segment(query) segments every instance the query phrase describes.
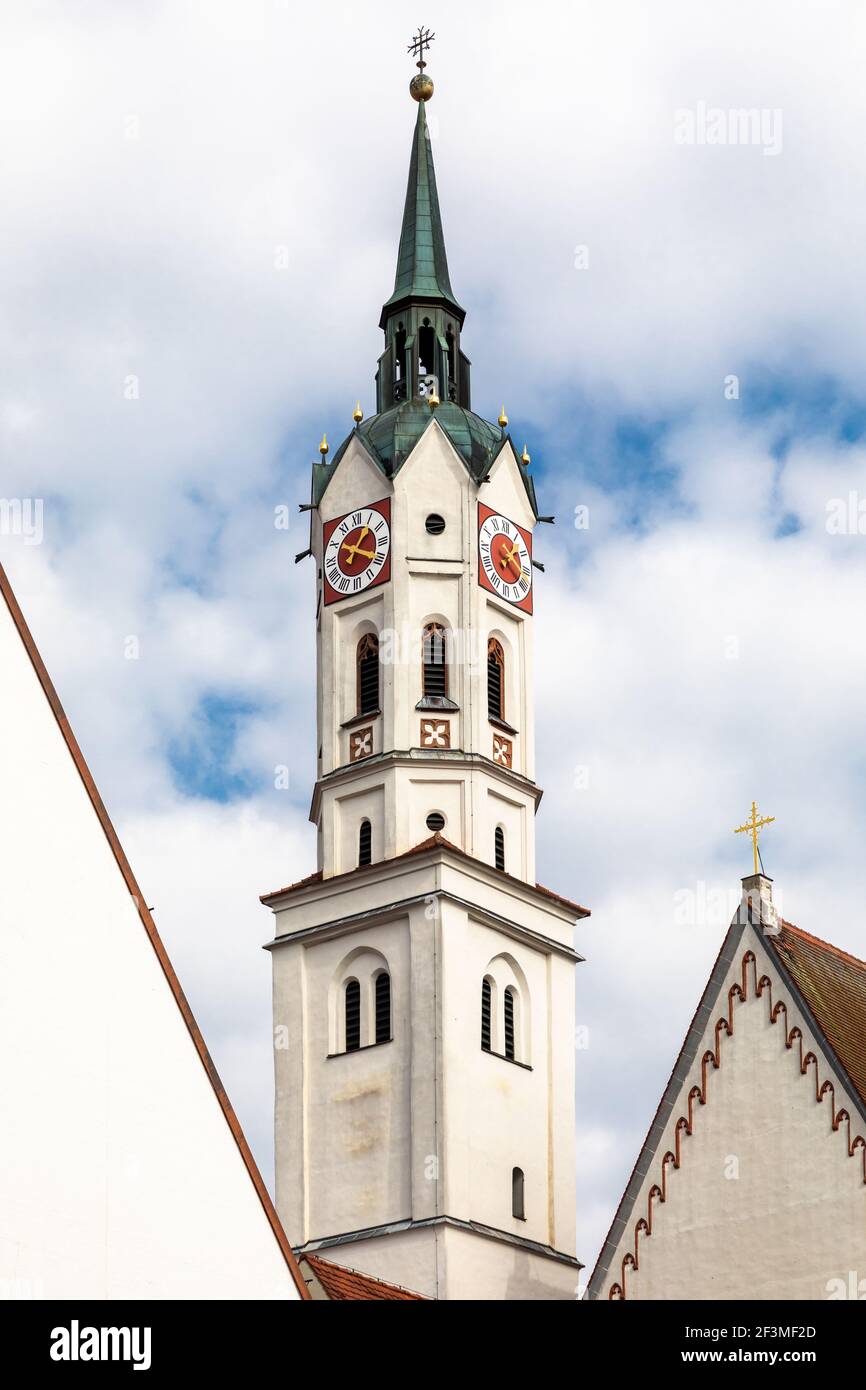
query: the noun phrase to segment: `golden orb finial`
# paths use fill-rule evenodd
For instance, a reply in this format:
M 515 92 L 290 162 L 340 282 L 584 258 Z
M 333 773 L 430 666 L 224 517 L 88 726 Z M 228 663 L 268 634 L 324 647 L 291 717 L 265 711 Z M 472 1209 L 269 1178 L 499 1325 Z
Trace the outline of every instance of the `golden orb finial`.
M 431 411 L 440 405 L 440 399 L 434 390 L 428 397 L 428 403 Z
M 508 424 L 508 418 L 506 413 L 504 404 L 503 403 L 498 421 L 498 423 L 502 429 L 506 428 Z
M 420 102 L 422 101 L 427 102 L 432 98 L 434 91 L 434 84 L 431 77 L 424 73 L 419 73 L 411 79 L 409 86 L 410 94 L 415 101 Z
M 353 419 L 356 424 L 359 424 L 363 419 L 363 411 L 360 405 L 360 401 L 358 401 L 353 412 Z
M 521 460 L 524 465 L 529 465 L 531 461 L 531 457 L 525 443 L 524 446 Z
M 326 434 L 323 432 L 322 440 L 319 446 L 319 451 L 323 458 L 329 453 L 329 447 L 327 441 Z

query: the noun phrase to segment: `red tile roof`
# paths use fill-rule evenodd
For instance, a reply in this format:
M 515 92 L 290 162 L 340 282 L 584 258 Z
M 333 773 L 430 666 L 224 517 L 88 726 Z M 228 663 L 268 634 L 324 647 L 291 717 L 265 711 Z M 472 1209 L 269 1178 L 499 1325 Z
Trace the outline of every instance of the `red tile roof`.
M 404 859 L 437 847 L 445 848 L 464 859 L 482 863 L 437 832 L 416 845 L 389 860 L 362 866 L 333 876 L 335 880 L 363 873 L 380 867 L 381 863 Z M 263 904 L 267 905 L 288 894 L 323 880 L 322 871 L 317 871 L 304 878 L 283 888 L 261 895 L 260 900 Z M 589 910 L 540 884 L 523 884 L 523 880 L 514 879 L 515 882 L 534 888 L 538 892 L 572 910 L 580 917 L 587 917 L 591 915 Z M 501 870 L 495 871 L 506 879 L 514 877 Z
M 862 1100 L 866 1104 L 866 963 L 788 923 L 781 923 L 779 936 L 765 936 L 765 940 L 793 981 Z
M 300 1265 L 307 1264 L 331 1301 L 427 1300 L 419 1294 L 349 1268 L 337 1265 L 316 1255 L 306 1254 L 301 1257 Z

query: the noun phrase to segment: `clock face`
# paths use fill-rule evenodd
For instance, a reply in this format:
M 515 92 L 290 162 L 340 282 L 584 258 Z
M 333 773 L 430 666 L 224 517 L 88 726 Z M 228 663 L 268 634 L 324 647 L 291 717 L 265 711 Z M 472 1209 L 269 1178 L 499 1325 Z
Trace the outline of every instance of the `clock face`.
M 323 530 L 324 550 L 323 570 L 324 578 L 324 602 L 330 604 L 384 583 L 390 578 L 391 537 L 390 520 L 390 499 L 386 498 L 326 523 Z
M 502 515 L 479 502 L 478 518 L 479 582 L 485 588 L 528 613 L 532 613 L 532 593 L 531 534 Z

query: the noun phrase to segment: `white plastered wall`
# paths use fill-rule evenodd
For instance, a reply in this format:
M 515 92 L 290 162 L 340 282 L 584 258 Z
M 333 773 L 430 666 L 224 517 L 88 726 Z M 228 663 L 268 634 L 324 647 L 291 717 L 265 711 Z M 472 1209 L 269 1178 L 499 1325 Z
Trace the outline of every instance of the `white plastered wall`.
M 535 870 L 534 795 L 528 780 L 534 775 L 531 618 L 480 588 L 477 578 L 477 507 L 479 499 L 531 530 L 535 522 L 510 445 L 503 448 L 487 483 L 479 488 L 434 420 L 392 482 L 377 471 L 359 440 L 350 443 L 313 519 L 313 551 L 320 563 L 322 525 L 352 509 L 390 496 L 392 505 L 392 576 L 389 582 L 361 596 L 319 608 L 319 656 L 321 776 L 349 765 L 351 729 L 341 727 L 354 716 L 355 651 L 362 632 L 377 630 L 383 656 L 380 715 L 371 718 L 373 753 L 410 751 L 432 771 L 404 776 L 390 762 L 371 767 L 366 782 L 383 788 L 380 826 L 374 825 L 374 841 L 386 856 L 402 852 L 427 836 L 426 818 L 433 809 L 448 815 L 447 837 L 467 851 L 491 861 L 498 810 L 488 792 L 498 786 L 514 809 L 506 814 L 517 842 L 509 855 L 510 871 L 532 882 Z M 448 695 L 459 709 L 435 714 L 447 723 L 452 753 L 442 774 L 434 756 L 421 750 L 421 636 L 424 624 L 440 621 L 452 636 Z M 487 717 L 487 640 L 492 634 L 502 643 L 506 656 L 506 719 L 512 726 L 514 779 L 501 776 L 495 766 L 455 762 L 461 753 L 492 762 L 494 730 Z M 350 867 L 336 820 L 344 790 L 335 782 L 325 782 L 316 816 L 320 843 L 319 865 L 326 877 Z M 448 813 L 431 799 L 431 785 L 443 775 L 464 783 L 461 796 L 450 795 Z M 445 531 L 437 537 L 426 533 L 425 519 L 433 511 L 445 518 Z
M 353 890 L 327 879 L 276 908 L 279 940 L 273 947 L 275 1025 L 287 1032 L 277 1054 L 277 1209 L 298 1244 L 387 1225 L 443 1218 L 478 1223 L 573 1257 L 575 1226 L 574 1163 L 574 957 L 504 935 L 465 906 L 471 900 L 565 946 L 573 933 L 562 912 L 535 895 L 531 915 L 511 887 L 485 891 L 477 875 L 494 875 L 482 866 L 448 867 L 448 896 L 438 896 L 445 869 L 431 862 L 449 851 L 429 851 L 421 861 L 397 861 L 359 877 Z M 526 1297 L 535 1297 L 544 1281 L 573 1297 L 577 1274 L 572 1264 L 478 1235 L 486 1250 L 470 1261 L 471 1279 L 442 1261 L 444 1246 L 432 1240 L 430 1227 L 325 1247 L 327 1257 L 438 1297 L 499 1297 L 490 1291 L 526 1278 Z M 393 1042 L 334 1056 L 334 1019 L 339 1043 L 339 989 L 349 975 L 365 980 L 384 962 L 392 978 Z M 498 1009 L 506 983 L 519 992 L 517 1063 L 481 1050 L 481 981 L 491 972 L 499 983 Z M 526 1220 L 512 1216 L 511 1177 L 514 1166 L 525 1172 Z M 358 917 L 344 933 L 338 929 L 339 912 L 350 908 Z M 452 1293 L 456 1279 L 464 1290 L 474 1281 L 474 1293 Z M 293 926 L 308 936 L 286 936 Z M 404 910 L 386 905 L 412 901 Z
M 685 1083 L 637 1199 L 599 1295 L 606 1299 L 613 1283 L 623 1284 L 623 1256 L 634 1254 L 635 1222 L 647 1216 L 650 1187 L 661 1182 L 661 1156 L 675 1150 L 675 1121 L 688 1112 L 688 1091 L 701 1081 L 701 1057 L 715 1045 L 715 1020 L 727 1016 L 729 988 L 742 983 L 742 956 L 749 949 L 757 955 L 757 979 L 766 974 L 772 982 L 772 1004 L 784 1001 L 788 1011 L 771 1024 L 769 991 L 756 998 L 754 967 L 749 967 L 748 1001 L 733 1004 L 734 1036 L 721 1036 L 718 1069 L 709 1068 L 706 1105 L 694 1104 L 693 1134 L 681 1136 L 681 1168 L 666 1165 L 667 1201 L 653 1200 L 652 1235 L 638 1235 L 638 1269 L 625 1267 L 626 1297 L 642 1299 L 827 1299 L 837 1279 L 848 1286 L 850 1273 L 866 1276 L 866 1191 L 861 1150 L 849 1157 L 847 1124 L 832 1131 L 832 1098 L 817 1102 L 814 1064 L 801 1075 L 799 1039 L 787 1049 L 785 1026 L 802 1030 L 804 1055 L 812 1050 L 818 1058 L 819 1081 L 834 1080 L 836 1112 L 843 1106 L 852 1117 L 852 1137 L 864 1130 L 855 1106 L 831 1071 L 824 1054 L 781 979 L 779 968 L 752 928 L 747 927 Z
M 3 1132 L 0 1168 L 0 1286 L 51 1298 L 297 1298 L 298 1293 L 230 1129 L 5 602 L 0 598 L 0 855 L 0 1110 Z

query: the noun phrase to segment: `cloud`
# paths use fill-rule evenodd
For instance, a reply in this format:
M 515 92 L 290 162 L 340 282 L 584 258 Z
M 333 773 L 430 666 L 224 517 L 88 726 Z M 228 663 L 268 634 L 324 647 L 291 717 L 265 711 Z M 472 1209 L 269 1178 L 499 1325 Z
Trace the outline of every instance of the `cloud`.
M 532 9 L 439 6 L 431 118 L 453 284 L 465 304 L 476 409 L 494 419 L 502 402 L 533 454 L 542 506 L 559 520 L 538 534 L 537 670 L 541 879 L 594 909 L 579 933 L 578 1018 L 589 1026 L 590 1047 L 578 1054 L 579 1254 L 590 1265 L 664 1084 L 724 931 L 718 912 L 677 921 L 676 894 L 734 893 L 748 856 L 732 835 L 754 795 L 777 818 L 764 849 L 789 917 L 863 955 L 863 634 L 864 536 L 828 531 L 828 502 L 866 494 L 864 370 L 864 87 L 856 55 L 866 18 L 854 0 L 809 12 L 782 4 L 575 6 L 541 2 Z M 297 7 L 264 1 L 224 4 L 43 6 L 7 18 L 0 100 L 5 127 L 0 324 L 0 495 L 45 499 L 44 545 L 0 536 L 0 551 L 264 1169 L 271 1165 L 267 917 L 256 896 L 313 868 L 315 835 L 305 820 L 315 765 L 313 574 L 292 558 L 307 545 L 308 467 L 323 428 L 337 443 L 358 397 L 370 413 L 380 307 L 391 287 L 414 111 L 403 89 L 404 7 L 379 5 L 373 17 L 331 2 L 297 20 Z M 782 110 L 782 149 L 677 145 L 674 113 L 698 104 Z M 290 790 L 274 790 L 275 766 L 289 766 Z M 288 533 L 273 525 L 280 505 L 293 510 Z M 589 530 L 571 524 L 580 504 L 590 508 Z

